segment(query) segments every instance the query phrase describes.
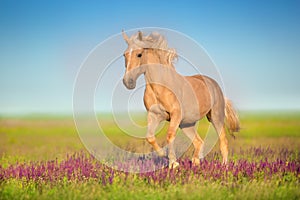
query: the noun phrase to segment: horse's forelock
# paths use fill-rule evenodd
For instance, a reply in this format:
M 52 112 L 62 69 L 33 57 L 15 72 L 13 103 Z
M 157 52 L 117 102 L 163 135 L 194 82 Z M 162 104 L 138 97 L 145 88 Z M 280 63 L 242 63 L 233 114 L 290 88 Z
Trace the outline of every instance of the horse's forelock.
M 156 48 L 166 50 L 170 49 L 168 47 L 168 45 L 166 40 L 163 36 L 156 32 L 154 32 L 148 35 L 143 35 L 142 38 L 140 38 L 139 33 L 137 33 L 131 36 L 129 40 L 130 41 L 130 45 L 134 46 L 138 46 L 140 48 Z
M 151 48 L 163 50 L 169 55 L 170 55 L 169 62 L 172 62 L 177 56 L 175 49 L 171 48 L 168 47 L 168 45 L 167 41 L 162 35 L 157 32 L 152 32 L 151 34 L 147 35 L 139 35 L 139 32 L 130 37 L 129 42 L 130 49 L 139 48 Z

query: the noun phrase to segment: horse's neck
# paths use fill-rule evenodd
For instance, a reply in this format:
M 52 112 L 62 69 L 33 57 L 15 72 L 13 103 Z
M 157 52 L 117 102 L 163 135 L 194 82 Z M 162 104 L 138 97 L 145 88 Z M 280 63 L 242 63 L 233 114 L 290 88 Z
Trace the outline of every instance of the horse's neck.
M 179 74 L 178 74 L 173 66 L 173 65 L 168 66 L 164 65 L 159 65 L 153 64 L 155 65 L 149 65 L 146 70 L 145 72 L 145 76 L 146 84 L 163 84 L 161 85 L 167 84 L 169 80 L 176 78 Z

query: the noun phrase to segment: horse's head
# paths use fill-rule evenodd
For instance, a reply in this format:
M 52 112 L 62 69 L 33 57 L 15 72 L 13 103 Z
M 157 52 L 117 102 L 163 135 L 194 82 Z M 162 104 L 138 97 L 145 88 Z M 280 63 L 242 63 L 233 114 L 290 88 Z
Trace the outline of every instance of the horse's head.
M 174 49 L 168 49 L 166 41 L 159 33 L 153 33 L 147 36 L 143 36 L 142 32 L 140 31 L 134 35 L 129 38 L 124 31 L 122 34 L 124 39 L 128 45 L 128 47 L 124 53 L 126 71 L 123 80 L 124 85 L 129 89 L 134 89 L 136 85 L 136 80 L 140 74 L 145 73 L 146 67 L 152 64 L 160 64 L 168 66 L 173 66 L 172 63 L 173 59 L 177 56 Z

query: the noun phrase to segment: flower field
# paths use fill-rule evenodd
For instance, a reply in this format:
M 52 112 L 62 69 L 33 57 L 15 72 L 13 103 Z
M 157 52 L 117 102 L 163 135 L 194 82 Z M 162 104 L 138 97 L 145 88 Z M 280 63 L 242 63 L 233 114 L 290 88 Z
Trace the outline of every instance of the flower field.
M 197 199 L 201 198 L 208 199 L 300 199 L 300 117 L 297 113 L 286 116 L 244 114 L 242 118 L 243 130 L 237 135 L 237 139 L 229 138 L 230 151 L 229 162 L 226 166 L 221 164 L 221 156 L 217 145 L 198 166 L 191 165 L 190 157 L 192 149 L 190 149 L 178 160 L 180 164 L 178 168 L 172 169 L 164 167 L 159 170 L 142 173 L 128 173 L 125 169 L 132 167 L 138 167 L 146 163 L 150 166 L 168 161 L 163 158 L 148 159 L 143 157 L 137 161 L 118 164 L 124 168 L 125 172 L 111 168 L 96 159 L 88 153 L 80 142 L 71 118 L 44 117 L 22 118 L 0 118 L 0 150 L 2 154 L 0 168 L 0 199 Z M 127 145 L 132 141 L 123 139 L 118 145 Z

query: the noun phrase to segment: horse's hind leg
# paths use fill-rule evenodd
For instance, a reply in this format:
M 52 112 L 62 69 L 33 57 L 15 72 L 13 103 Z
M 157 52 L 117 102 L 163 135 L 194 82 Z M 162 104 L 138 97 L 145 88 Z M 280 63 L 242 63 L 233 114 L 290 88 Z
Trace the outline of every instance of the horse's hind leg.
M 223 106 L 219 106 L 221 107 L 217 107 L 213 108 L 208 116 L 209 121 L 212 123 L 216 131 L 219 136 L 220 142 L 220 148 L 223 159 L 222 163 L 225 164 L 227 164 L 228 160 L 228 142 L 226 136 L 226 131 L 224 122 L 225 120 L 225 114 Z
M 158 155 L 162 157 L 166 155 L 165 154 L 163 150 L 157 143 L 155 136 L 155 132 L 157 128 L 160 123 L 160 122 L 164 120 L 162 116 L 159 114 L 152 111 L 149 111 L 148 114 L 147 119 L 148 117 L 148 126 L 146 138 L 149 143 L 154 149 L 158 154 Z
M 222 163 L 225 164 L 227 164 L 228 160 L 228 142 L 226 136 L 226 132 L 224 124 L 221 131 L 221 132 L 219 136 L 220 140 L 220 148 L 223 159 Z
M 199 156 L 200 156 L 201 147 L 203 143 L 203 141 L 198 134 L 196 130 L 195 124 L 193 124 L 193 125 L 185 127 L 186 126 L 181 126 L 181 128 L 184 134 L 188 136 L 186 137 L 189 137 L 193 143 L 194 148 L 194 152 L 192 160 L 192 163 L 196 165 L 200 164 Z

